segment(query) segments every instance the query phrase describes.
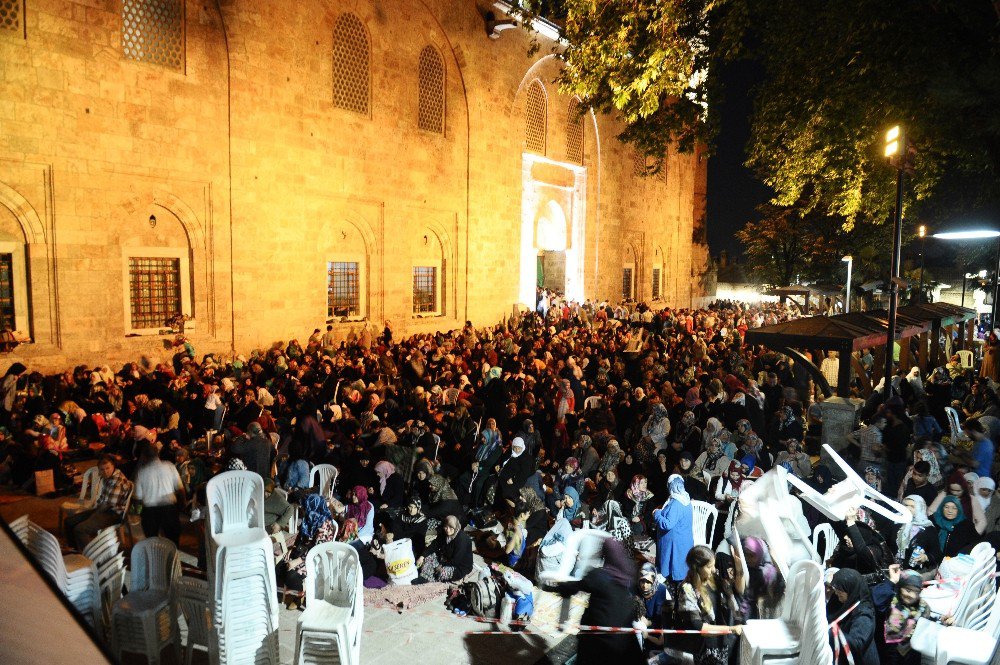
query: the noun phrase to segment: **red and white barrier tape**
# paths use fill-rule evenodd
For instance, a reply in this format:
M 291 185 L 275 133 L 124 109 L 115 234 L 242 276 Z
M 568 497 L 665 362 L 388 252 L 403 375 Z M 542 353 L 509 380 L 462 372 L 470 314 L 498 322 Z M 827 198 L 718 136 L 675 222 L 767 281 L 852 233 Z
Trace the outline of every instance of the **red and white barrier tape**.
M 846 636 L 840 628 L 839 624 L 845 618 L 861 603 L 858 601 L 831 623 L 830 627 L 834 640 L 834 663 L 839 663 L 842 649 L 849 665 L 854 665 L 855 661 Z

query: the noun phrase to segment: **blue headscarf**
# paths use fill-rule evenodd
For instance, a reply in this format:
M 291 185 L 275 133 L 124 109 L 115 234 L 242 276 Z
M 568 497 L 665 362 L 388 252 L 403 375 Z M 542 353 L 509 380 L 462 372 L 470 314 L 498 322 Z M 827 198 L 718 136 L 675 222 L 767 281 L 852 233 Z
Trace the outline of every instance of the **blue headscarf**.
M 939 543 L 943 551 L 948 537 L 957 525 L 965 519 L 964 513 L 960 501 L 952 496 L 946 496 L 938 508 L 933 517 L 933 521 L 938 528 L 939 532 Z M 955 505 L 957 511 L 957 515 L 952 521 L 944 517 L 943 511 L 944 507 L 949 504 Z
M 333 518 L 326 501 L 319 493 L 305 495 L 301 503 L 304 514 L 298 534 L 307 539 L 312 539 L 320 527 L 328 521 L 331 521 Z
M 686 489 L 683 477 L 677 474 L 672 474 L 668 479 L 668 485 L 670 492 L 670 501 L 676 500 L 683 505 L 689 505 L 691 500 L 690 496 Z
M 564 491 L 564 497 L 570 497 L 573 502 L 573 506 L 563 506 L 563 517 L 568 520 L 573 520 L 578 514 L 580 506 L 580 497 L 578 492 L 573 486 L 567 486 Z

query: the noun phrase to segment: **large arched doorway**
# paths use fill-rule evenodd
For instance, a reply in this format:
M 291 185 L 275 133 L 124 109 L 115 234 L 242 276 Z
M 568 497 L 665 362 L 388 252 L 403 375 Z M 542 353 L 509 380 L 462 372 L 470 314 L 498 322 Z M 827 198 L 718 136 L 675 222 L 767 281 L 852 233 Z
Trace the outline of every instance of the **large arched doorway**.
M 535 246 L 539 249 L 536 266 L 537 286 L 560 293 L 566 293 L 566 251 L 568 247 L 568 232 L 566 216 L 560 205 L 552 200 L 540 206 L 535 223 Z

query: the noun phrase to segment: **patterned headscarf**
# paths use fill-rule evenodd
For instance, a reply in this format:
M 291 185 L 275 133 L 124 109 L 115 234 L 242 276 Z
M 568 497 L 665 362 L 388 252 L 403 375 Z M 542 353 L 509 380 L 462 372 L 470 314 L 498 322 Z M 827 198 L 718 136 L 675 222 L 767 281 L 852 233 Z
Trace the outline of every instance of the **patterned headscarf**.
M 305 496 L 302 500 L 301 505 L 303 509 L 304 515 L 300 525 L 299 534 L 306 539 L 312 539 L 319 528 L 328 521 L 332 520 L 333 518 L 326 501 L 319 493 L 313 493 Z

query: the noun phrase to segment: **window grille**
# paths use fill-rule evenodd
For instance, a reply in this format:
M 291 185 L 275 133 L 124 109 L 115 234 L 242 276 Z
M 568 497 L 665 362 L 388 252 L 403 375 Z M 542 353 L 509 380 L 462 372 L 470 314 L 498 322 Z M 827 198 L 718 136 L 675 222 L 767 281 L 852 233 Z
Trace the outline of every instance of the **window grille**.
M 546 151 L 546 132 L 547 114 L 545 93 L 541 83 L 536 80 L 531 83 L 527 92 L 526 121 L 526 147 L 528 151 L 544 155 Z
M 419 88 L 418 125 L 420 129 L 436 133 L 443 134 L 445 125 L 445 69 L 443 60 L 439 52 L 432 46 L 426 46 L 421 53 L 419 64 Z
M 345 13 L 337 21 L 334 29 L 333 52 L 333 102 L 336 107 L 366 115 L 370 114 L 370 45 L 366 30 L 361 20 L 351 13 Z
M 584 119 L 581 106 L 576 99 L 572 99 L 569 104 L 567 120 L 566 139 L 566 155 L 567 161 L 582 165 L 584 161 Z
M 438 311 L 437 300 L 437 267 L 415 266 L 413 270 L 413 313 L 417 314 L 424 313 L 433 313 Z
M 638 177 L 646 175 L 646 156 L 637 152 L 633 154 L 633 167 L 634 175 Z
M 140 257 L 129 257 L 129 264 L 131 321 L 133 329 L 161 328 L 167 325 L 167 320 L 181 313 L 180 258 Z
M 622 295 L 623 299 L 632 299 L 633 283 L 633 268 L 629 267 L 623 269 L 622 290 Z
M 23 4 L 24 0 L 0 0 L 0 30 L 9 31 L 23 35 Z
M 349 317 L 360 316 L 360 281 L 359 262 L 328 262 L 328 317 Z
M 125 57 L 132 59 L 179 70 L 184 70 L 184 37 L 183 4 L 182 0 L 123 0 L 122 9 L 122 46 Z
M 14 301 L 13 270 L 13 254 L 9 253 L 0 254 L 0 331 L 8 327 L 12 330 L 16 328 Z
M 652 273 L 652 298 L 657 300 L 661 295 L 661 268 L 653 268 Z

